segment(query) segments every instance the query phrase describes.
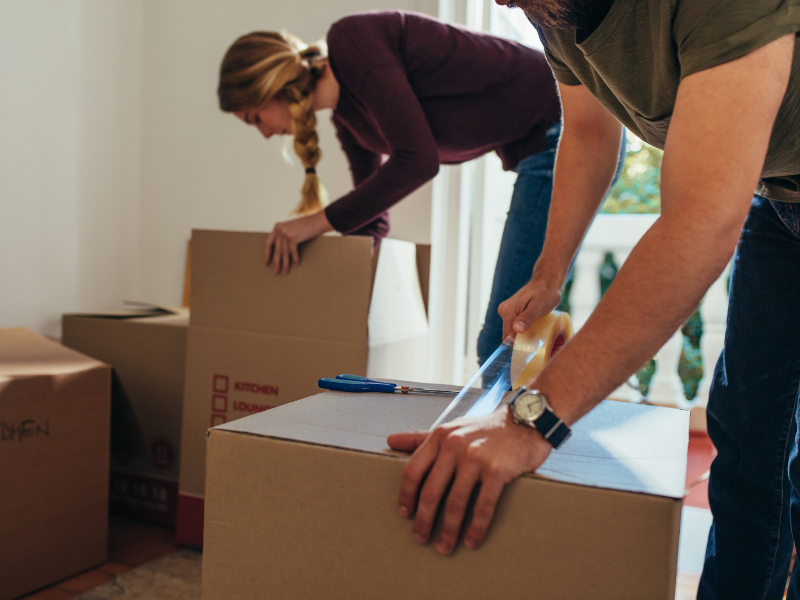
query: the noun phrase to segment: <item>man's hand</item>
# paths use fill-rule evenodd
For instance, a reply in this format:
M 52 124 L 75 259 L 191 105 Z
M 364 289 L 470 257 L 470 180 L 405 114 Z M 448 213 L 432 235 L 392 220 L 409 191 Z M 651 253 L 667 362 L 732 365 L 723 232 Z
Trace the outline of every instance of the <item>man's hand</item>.
M 394 450 L 415 451 L 404 470 L 398 506 L 400 516 L 409 517 L 416 512 L 412 535 L 417 543 L 424 544 L 429 540 L 437 511 L 448 487 L 452 483 L 445 505 L 444 525 L 436 544 L 437 551 L 447 555 L 455 548 L 468 503 L 476 484 L 481 484 L 472 519 L 465 537 L 465 546 L 475 549 L 484 539 L 503 488 L 520 475 L 536 470 L 545 460 L 553 448 L 536 430 L 512 423 L 509 410 L 505 407 L 488 416 L 477 418 L 460 418 L 431 431 L 415 431 L 390 435 L 387 442 Z
M 320 212 L 288 221 L 279 223 L 275 225 L 266 242 L 265 253 L 265 265 L 273 264 L 275 274 L 288 274 L 292 265 L 297 266 L 300 262 L 298 247 L 300 243 L 314 238 L 333 229 L 326 216 L 324 210 Z
M 503 318 L 503 339 L 507 338 L 511 333 L 523 333 L 528 330 L 535 319 L 543 315 L 548 314 L 559 305 L 561 298 L 560 288 L 555 289 L 533 279 L 507 300 L 501 303 L 498 308 L 499 315 Z

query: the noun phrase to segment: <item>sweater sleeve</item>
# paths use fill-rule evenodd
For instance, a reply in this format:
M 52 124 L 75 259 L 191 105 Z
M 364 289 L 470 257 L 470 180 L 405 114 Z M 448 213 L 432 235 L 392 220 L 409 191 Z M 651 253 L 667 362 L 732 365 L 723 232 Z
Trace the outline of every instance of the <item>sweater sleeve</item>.
M 362 227 L 435 176 L 439 168 L 439 157 L 435 139 L 419 101 L 400 65 L 394 66 L 368 66 L 357 89 L 351 90 L 357 99 L 368 109 L 378 130 L 389 148 L 389 159 L 382 164 L 370 163 L 375 169 L 361 181 L 356 180 L 362 174 L 366 174 L 364 155 L 360 152 L 356 160 L 358 166 L 351 164 L 356 188 L 326 207 L 326 215 L 335 229 L 346 234 Z
M 350 168 L 354 186 L 356 187 L 369 177 L 379 168 L 381 160 L 380 155 L 367 149 L 360 145 L 351 131 L 345 126 L 339 124 L 334 121 L 336 129 L 336 133 L 340 143 L 341 147 L 345 154 Z

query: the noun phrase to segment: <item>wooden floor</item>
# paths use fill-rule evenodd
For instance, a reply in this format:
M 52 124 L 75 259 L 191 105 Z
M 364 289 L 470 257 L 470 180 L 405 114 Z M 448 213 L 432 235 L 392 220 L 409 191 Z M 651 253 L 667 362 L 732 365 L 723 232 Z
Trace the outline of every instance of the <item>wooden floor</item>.
M 93 589 L 136 567 L 161 557 L 178 549 L 173 529 L 129 520 L 121 517 L 111 516 L 109 524 L 109 562 L 102 566 L 47 588 L 24 598 L 39 600 L 68 600 Z

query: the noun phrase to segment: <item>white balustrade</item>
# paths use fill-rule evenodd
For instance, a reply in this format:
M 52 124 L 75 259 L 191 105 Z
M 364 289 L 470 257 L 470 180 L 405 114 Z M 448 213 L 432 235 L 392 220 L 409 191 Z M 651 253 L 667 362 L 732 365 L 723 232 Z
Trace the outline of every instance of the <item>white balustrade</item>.
M 707 293 L 700 312 L 703 323 L 703 333 L 700 343 L 704 366 L 703 377 L 700 382 L 696 400 L 697 405 L 706 406 L 717 360 L 723 348 L 725 335 L 728 303 L 728 279 L 729 269 L 726 269 L 723 274 L 711 287 Z
M 678 370 L 683 341 L 682 333 L 679 329 L 659 351 L 656 358 L 656 370 L 651 381 L 647 401 L 685 408 L 706 406 L 714 368 L 724 342 L 728 298 L 727 293 L 727 271 L 711 286 L 700 310 L 703 323 L 703 334 L 701 338 L 701 350 L 703 365 L 703 377 L 699 385 L 697 396 L 693 401 L 686 401 Z M 600 298 L 599 269 L 606 252 L 611 252 L 618 267 L 622 266 L 631 250 L 657 219 L 658 215 L 598 215 L 587 233 L 580 251 L 575 261 L 573 285 L 570 295 L 570 301 L 573 323 L 576 330 L 585 323 Z M 640 393 L 629 385 L 623 385 L 610 396 L 622 400 L 641 401 Z

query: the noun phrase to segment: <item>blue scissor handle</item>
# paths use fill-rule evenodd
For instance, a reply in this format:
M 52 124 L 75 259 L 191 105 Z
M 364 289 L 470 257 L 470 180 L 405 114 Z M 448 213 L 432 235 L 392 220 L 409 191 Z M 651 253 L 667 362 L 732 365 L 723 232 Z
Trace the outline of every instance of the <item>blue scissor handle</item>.
M 394 393 L 395 389 L 395 385 L 386 383 L 375 382 L 367 380 L 365 381 L 344 379 L 324 378 L 318 379 L 318 386 L 323 389 L 347 392 L 371 392 Z
M 347 374 L 340 374 L 336 376 L 336 379 L 343 380 L 355 381 L 373 383 L 385 384 L 387 382 L 383 382 L 372 380 L 362 376 Z M 386 384 L 389 385 L 395 385 L 393 384 Z

